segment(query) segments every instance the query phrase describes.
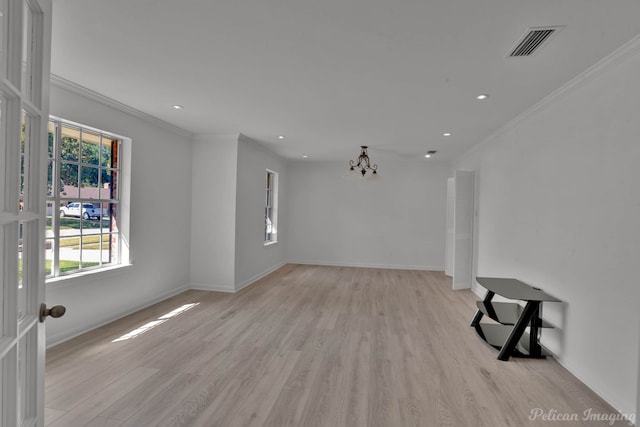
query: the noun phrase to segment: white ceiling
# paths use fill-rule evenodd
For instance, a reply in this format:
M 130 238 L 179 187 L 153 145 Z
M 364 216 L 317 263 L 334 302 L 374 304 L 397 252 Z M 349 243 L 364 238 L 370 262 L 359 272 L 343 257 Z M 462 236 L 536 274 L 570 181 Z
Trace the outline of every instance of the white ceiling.
M 427 150 L 437 150 L 436 159 L 452 159 L 640 33 L 640 0 L 183 0 L 54 0 L 52 73 L 193 133 L 244 133 L 287 158 L 333 159 L 347 160 L 356 156 L 360 145 L 397 153 L 404 156 L 422 157 Z M 529 27 L 561 25 L 566 27 L 531 58 L 504 58 Z M 489 100 L 476 101 L 476 94 L 489 93 Z M 173 104 L 185 106 L 182 110 L 172 109 Z

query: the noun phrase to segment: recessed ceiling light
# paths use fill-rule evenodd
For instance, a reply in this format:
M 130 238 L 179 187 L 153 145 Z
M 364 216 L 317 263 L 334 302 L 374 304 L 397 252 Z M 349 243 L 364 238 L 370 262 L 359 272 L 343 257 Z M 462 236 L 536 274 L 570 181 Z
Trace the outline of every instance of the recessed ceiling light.
M 281 140 L 285 138 L 283 135 L 279 135 L 277 138 Z
M 431 154 L 427 154 L 426 153 L 425 158 L 430 158 L 431 156 Z
M 303 155 L 302 157 L 306 159 L 307 157 L 308 159 L 308 155 Z
M 449 132 L 445 132 L 447 133 L 443 133 L 443 136 L 447 137 L 453 135 Z
M 481 94 L 475 97 L 477 98 L 475 99 L 480 100 L 484 100 L 488 98 L 490 96 L 487 94 Z
M 183 109 L 183 106 L 179 105 L 175 104 L 177 105 L 174 105 L 171 107 L 178 110 Z
M 437 152 L 436 150 L 429 150 L 425 155 L 426 158 L 431 158 L 431 156 Z

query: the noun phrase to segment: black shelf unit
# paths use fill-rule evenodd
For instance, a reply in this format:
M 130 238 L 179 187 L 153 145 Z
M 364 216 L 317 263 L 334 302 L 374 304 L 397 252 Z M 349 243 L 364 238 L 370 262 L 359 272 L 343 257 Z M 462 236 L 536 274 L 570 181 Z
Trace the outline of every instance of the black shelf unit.
M 545 358 L 548 354 L 540 345 L 538 336 L 541 328 L 549 328 L 553 326 L 541 319 L 540 312 L 543 301 L 554 302 L 561 301 L 545 293 L 541 289 L 533 287 L 515 279 L 505 278 L 477 277 L 477 282 L 488 290 L 482 301 L 477 301 L 477 309 L 471 323 L 480 337 L 490 345 L 499 350 L 498 360 L 507 361 L 511 357 Z M 515 302 L 492 302 L 493 298 L 496 294 L 512 300 L 526 301 L 525 307 Z M 499 323 L 479 323 L 484 315 Z M 525 330 L 529 326 L 529 333 Z

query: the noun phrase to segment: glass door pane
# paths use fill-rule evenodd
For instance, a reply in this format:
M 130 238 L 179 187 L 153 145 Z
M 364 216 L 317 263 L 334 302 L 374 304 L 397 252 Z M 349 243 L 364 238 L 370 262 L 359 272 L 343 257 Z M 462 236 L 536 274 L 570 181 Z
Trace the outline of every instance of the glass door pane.
M 48 125 L 47 148 L 47 197 L 53 197 L 55 191 L 61 191 L 54 185 L 55 175 L 55 155 L 54 151 L 55 143 L 55 133 L 56 131 L 55 124 L 49 121 Z M 47 211 L 47 217 L 51 214 Z
M 25 261 L 23 256 L 24 244 L 23 234 L 24 230 L 24 223 L 19 223 L 18 244 L 18 294 L 18 322 L 22 321 L 27 311 L 27 295 L 24 277 L 25 275 Z M 30 262 L 27 259 L 26 262 Z
M 34 43 L 34 18 L 33 13 L 26 0 L 23 4 L 23 31 L 22 40 L 23 44 L 22 49 L 22 79 L 21 77 L 23 97 L 29 100 L 33 100 L 33 82 L 34 78 L 33 71 Z
M 8 20 L 7 22 L 8 17 L 7 0 L 0 0 L 0 76 L 5 77 L 7 73 L 7 36 Z
M 37 298 L 37 289 L 38 279 L 37 275 L 38 263 L 38 254 L 40 242 L 38 238 L 38 221 L 33 220 L 19 223 L 18 234 L 17 266 L 18 272 L 17 282 L 18 314 L 18 323 L 33 321 L 37 315 L 35 308 L 38 305 Z
M 29 148 L 31 137 L 31 120 L 23 110 L 22 114 L 20 156 L 19 162 L 20 166 L 19 198 L 19 212 L 23 212 L 25 209 L 26 198 L 25 197 L 25 191 L 27 184 L 29 173 Z
M 3 170 L 1 172 L 4 176 L 0 176 L 0 209 L 2 209 L 2 202 L 4 201 L 5 189 L 6 175 L 5 166 L 6 162 L 5 158 L 6 154 L 6 144 L 1 140 L 7 138 L 6 116 L 7 114 L 7 101 L 4 95 L 0 91 L 0 166 Z

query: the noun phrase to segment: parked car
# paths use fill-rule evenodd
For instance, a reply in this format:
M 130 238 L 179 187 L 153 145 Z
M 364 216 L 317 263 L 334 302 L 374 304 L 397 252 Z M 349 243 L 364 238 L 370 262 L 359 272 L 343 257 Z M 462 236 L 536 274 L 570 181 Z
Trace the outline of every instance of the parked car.
M 105 206 L 109 206 L 109 205 L 105 203 L 104 206 L 106 207 L 102 208 L 102 210 L 101 215 L 103 219 L 104 220 L 108 219 L 110 215 L 109 212 L 109 208 Z M 100 208 L 100 203 L 94 203 L 93 205 L 97 212 L 100 213 L 101 209 Z
M 85 219 L 92 219 L 90 218 L 100 219 L 100 209 L 96 209 L 92 203 L 86 203 L 72 202 L 60 208 L 60 217 L 70 216 L 77 217 L 81 217 Z

